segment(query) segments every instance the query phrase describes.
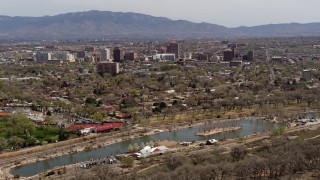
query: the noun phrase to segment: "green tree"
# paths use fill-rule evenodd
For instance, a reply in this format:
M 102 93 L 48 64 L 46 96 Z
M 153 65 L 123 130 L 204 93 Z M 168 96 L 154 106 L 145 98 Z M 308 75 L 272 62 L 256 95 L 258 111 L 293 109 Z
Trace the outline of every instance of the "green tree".
M 103 112 L 98 112 L 94 113 L 94 114 L 90 116 L 90 118 L 95 120 L 98 121 L 102 121 L 104 119 L 105 115 Z
M 6 148 L 7 144 L 7 140 L 5 138 L 1 137 L 0 138 L 0 152 Z
M 24 139 L 16 136 L 11 136 L 13 137 L 9 138 L 9 143 L 16 149 L 22 147 L 25 141 Z
M 276 136 L 280 136 L 284 134 L 285 130 L 285 126 L 281 125 L 280 127 L 273 129 L 272 134 L 272 135 Z
M 127 156 L 129 157 L 126 157 L 122 158 L 121 162 L 123 163 L 125 167 L 132 167 L 134 163 L 134 161 L 133 157 Z
M 26 116 L 22 114 L 13 114 L 8 120 L 6 124 L 7 134 L 8 137 L 15 135 L 23 134 L 27 137 L 25 138 L 29 138 L 31 137 L 31 133 L 33 132 L 35 128 L 35 124 Z

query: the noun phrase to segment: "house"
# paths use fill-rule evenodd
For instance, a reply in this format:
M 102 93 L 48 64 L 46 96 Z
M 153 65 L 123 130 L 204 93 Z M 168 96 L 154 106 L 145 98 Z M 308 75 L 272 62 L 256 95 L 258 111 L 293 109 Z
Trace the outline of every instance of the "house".
M 44 116 L 43 112 L 31 111 L 27 114 L 27 116 L 28 118 L 36 122 L 40 122 L 44 121 Z

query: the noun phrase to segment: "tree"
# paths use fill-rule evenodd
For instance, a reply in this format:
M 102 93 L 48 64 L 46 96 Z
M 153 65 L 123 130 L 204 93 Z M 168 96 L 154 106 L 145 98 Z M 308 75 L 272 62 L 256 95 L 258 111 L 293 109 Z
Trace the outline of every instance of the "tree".
M 16 149 L 22 147 L 25 141 L 24 139 L 16 136 L 12 136 L 9 140 L 9 143 Z
M 86 97 L 85 104 L 92 104 L 96 105 L 97 102 L 95 98 L 89 97 L 87 99 Z
M 7 144 L 7 140 L 5 138 L 1 137 L 0 138 L 0 152 L 6 148 Z
M 134 152 L 134 146 L 133 148 L 132 144 L 129 144 L 128 148 L 129 152 Z
M 26 138 L 30 138 L 31 136 L 32 131 L 35 129 L 35 124 L 26 116 L 22 114 L 14 114 L 14 115 L 10 117 L 6 124 L 7 132 L 7 133 L 9 136 L 14 135 L 25 134 Z M 10 131 L 12 132 L 9 132 Z
M 185 157 L 181 155 L 171 155 L 167 156 L 165 160 L 166 162 L 167 167 L 171 170 L 175 170 L 178 167 L 182 165 L 183 165 L 183 163 L 185 159 Z
M 150 141 L 149 144 L 149 146 L 153 147 L 154 146 L 154 142 L 152 141 Z
M 238 161 L 242 159 L 246 156 L 247 152 L 246 148 L 242 146 L 238 146 L 240 147 L 236 147 L 232 148 L 230 154 L 233 159 L 233 161 Z
M 94 114 L 90 116 L 90 118 L 95 120 L 98 121 L 102 121 L 104 119 L 105 115 L 103 112 L 98 112 L 94 113 Z
M 280 136 L 284 134 L 285 130 L 285 126 L 281 125 L 280 127 L 273 129 L 272 134 L 272 135 L 276 136 Z
M 125 157 L 121 159 L 121 161 L 124 165 L 126 167 L 132 167 L 134 163 L 134 161 L 133 157 L 127 156 L 129 157 Z
M 100 166 L 96 166 L 92 168 L 92 171 L 95 173 L 88 173 L 92 176 L 89 177 L 89 179 L 106 180 L 113 179 L 118 179 L 119 177 L 118 178 L 119 174 L 118 171 L 115 170 L 106 165 L 98 165 Z
M 133 145 L 134 151 L 138 151 L 140 148 L 138 144 L 136 143 Z
M 40 131 L 41 129 L 45 138 L 48 134 L 52 129 L 53 128 L 49 125 L 42 125 L 39 127 Z
M 142 149 L 146 147 L 147 146 L 143 143 L 145 142 L 141 142 L 140 147 Z

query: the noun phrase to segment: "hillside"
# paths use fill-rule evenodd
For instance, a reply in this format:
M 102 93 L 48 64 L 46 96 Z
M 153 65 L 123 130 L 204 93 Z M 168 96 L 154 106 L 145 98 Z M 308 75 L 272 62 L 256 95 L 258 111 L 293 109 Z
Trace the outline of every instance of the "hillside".
M 18 17 L 0 16 L 0 39 L 76 39 L 97 38 L 118 39 L 133 38 L 137 39 L 162 38 L 192 38 L 241 37 L 264 36 L 315 36 L 320 35 L 320 23 L 300 24 L 295 23 L 289 24 L 275 24 L 251 27 L 228 28 L 218 25 L 206 23 L 195 23 L 183 20 L 173 20 L 162 17 L 155 17 L 147 15 L 135 13 L 127 13 L 104 11 L 88 11 L 86 12 L 81 12 L 62 14 L 54 16 L 34 17 Z

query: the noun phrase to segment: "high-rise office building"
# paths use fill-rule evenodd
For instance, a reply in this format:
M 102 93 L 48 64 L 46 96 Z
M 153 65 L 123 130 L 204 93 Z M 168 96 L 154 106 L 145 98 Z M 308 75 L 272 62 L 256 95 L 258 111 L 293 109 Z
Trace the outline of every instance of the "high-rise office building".
M 120 62 L 120 61 L 124 60 L 124 54 L 122 50 L 118 47 L 115 47 L 113 51 L 113 61 L 116 62 Z
M 223 55 L 224 61 L 229 61 L 229 62 L 233 60 L 234 56 L 233 52 L 234 53 L 231 49 L 226 49 L 223 51 Z
M 169 45 L 167 47 L 167 53 L 171 54 L 169 53 L 175 54 L 175 58 L 179 58 L 179 44 L 175 41 L 171 41 Z
M 110 49 L 106 48 L 104 50 L 103 48 L 100 52 L 100 60 L 102 61 L 106 61 L 111 59 L 111 54 Z

